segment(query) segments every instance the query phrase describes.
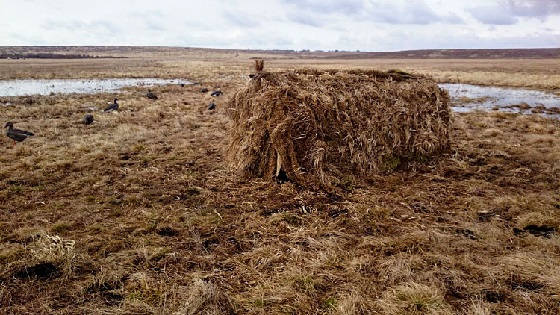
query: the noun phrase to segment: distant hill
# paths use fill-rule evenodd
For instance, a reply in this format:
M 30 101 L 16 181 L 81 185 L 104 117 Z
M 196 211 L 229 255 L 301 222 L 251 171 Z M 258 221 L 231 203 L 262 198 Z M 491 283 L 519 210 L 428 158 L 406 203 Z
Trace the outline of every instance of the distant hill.
M 447 59 L 483 59 L 506 58 L 560 58 L 560 48 L 548 48 L 544 49 L 448 49 L 426 50 L 413 50 L 394 52 L 355 52 L 349 53 L 341 52 L 335 53 L 331 56 L 324 56 L 328 58 L 356 59 L 371 58 L 422 59 L 438 59 L 442 58 Z
M 95 56 L 83 54 L 71 54 L 49 53 L 0 53 L 0 59 L 81 59 L 102 58 L 99 56 Z M 125 57 L 103 56 L 103 58 L 127 58 Z
M 379 52 L 321 51 L 267 50 L 231 49 L 153 46 L 4 46 L 0 46 L 0 56 L 8 57 L 33 58 L 104 58 L 119 57 L 143 53 L 174 53 L 181 54 L 185 52 L 196 53 L 205 52 L 229 54 L 235 54 L 239 53 L 267 55 L 274 58 L 300 58 L 304 59 L 311 58 L 340 59 L 368 59 L 372 58 L 385 59 L 506 59 L 531 59 L 560 58 L 560 48 L 524 49 L 445 49 L 411 50 L 392 52 Z

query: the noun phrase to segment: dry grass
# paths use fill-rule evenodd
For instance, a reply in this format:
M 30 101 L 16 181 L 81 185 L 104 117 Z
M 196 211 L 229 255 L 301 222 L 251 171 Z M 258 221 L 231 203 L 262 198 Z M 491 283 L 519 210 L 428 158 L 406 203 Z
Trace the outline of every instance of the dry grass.
M 560 94 L 560 64 L 557 59 L 350 59 L 329 59 L 308 57 L 300 55 L 275 54 L 175 48 L 157 48 L 136 50 L 132 49 L 128 50 L 111 50 L 93 53 L 97 55 L 124 56 L 128 59 L 44 60 L 0 60 L 0 79 L 21 78 L 71 78 L 94 77 L 160 77 L 164 78 L 183 77 L 199 81 L 212 76 L 214 80 L 228 81 L 245 77 L 252 65 L 248 62 L 249 58 L 267 58 L 267 71 L 289 70 L 306 68 L 327 69 L 344 69 L 380 70 L 401 69 L 408 72 L 432 76 L 439 82 L 457 82 L 474 84 L 525 87 L 554 91 Z M 87 51 L 76 51 L 76 53 L 90 53 Z
M 18 98 L 16 106 L 0 106 L 0 117 L 37 134 L 12 148 L 8 138 L 0 137 L 0 240 L 0 307 L 2 313 L 120 313 L 153 314 L 226 313 L 255 314 L 301 313 L 328 314 L 406 313 L 509 314 L 527 313 L 556 314 L 560 313 L 560 236 L 560 122 L 538 117 L 499 113 L 452 114 L 451 152 L 436 160 L 430 159 L 410 170 L 372 176 L 367 182 L 348 183 L 346 191 L 336 196 L 302 189 L 290 183 L 280 184 L 238 178 L 225 167 L 223 150 L 231 123 L 226 114 L 225 102 L 246 81 L 252 65 L 238 61 L 207 57 L 162 61 L 155 75 L 194 78 L 210 89 L 221 88 L 225 95 L 217 99 L 217 111 L 205 110 L 211 98 L 199 92 L 200 86 L 185 87 L 171 86 L 152 89 L 160 98 L 154 102 L 145 98 L 145 89 L 130 89 L 120 95 L 121 111 L 117 113 L 94 112 L 96 122 L 88 127 L 78 123 L 85 113 L 81 106 L 102 106 L 115 95 L 73 95 L 40 97 L 30 103 Z M 111 71 L 80 70 L 78 66 L 71 75 L 114 76 Z M 122 60 L 123 73 L 146 74 L 151 66 L 133 72 L 127 60 Z M 546 226 L 554 232 L 542 234 L 529 226 Z
M 327 187 L 340 186 L 342 178 L 392 171 L 405 164 L 432 157 L 449 149 L 449 96 L 430 79 L 391 72 L 359 71 L 323 71 L 299 70 L 279 73 L 261 73 L 253 78 L 247 86 L 236 93 L 228 103 L 235 128 L 231 129 L 228 150 L 229 163 L 244 176 L 272 179 L 283 174 L 292 182 L 309 187 Z

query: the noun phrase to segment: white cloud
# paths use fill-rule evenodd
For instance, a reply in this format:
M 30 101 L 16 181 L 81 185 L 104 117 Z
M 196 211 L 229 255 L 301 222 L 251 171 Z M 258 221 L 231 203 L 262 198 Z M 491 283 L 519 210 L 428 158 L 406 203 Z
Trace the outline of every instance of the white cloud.
M 256 0 L 208 0 L 200 1 L 168 0 L 99 0 L 95 1 L 61 0 L 42 1 L 26 0 L 0 0 L 0 45 L 160 45 L 228 48 L 283 49 L 327 49 L 374 51 L 437 48 L 500 48 L 523 47 L 560 47 L 560 2 L 556 0 L 477 0 L 463 1 L 441 0 Z

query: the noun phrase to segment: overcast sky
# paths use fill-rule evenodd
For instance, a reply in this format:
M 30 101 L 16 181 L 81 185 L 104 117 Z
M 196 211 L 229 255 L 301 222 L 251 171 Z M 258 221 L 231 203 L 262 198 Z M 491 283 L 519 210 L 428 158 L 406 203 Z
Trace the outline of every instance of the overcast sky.
M 341 50 L 386 51 L 435 48 L 517 48 L 560 47 L 560 0 L 221 0 L 87 0 L 0 0 L 0 45 L 152 45 L 227 48 Z

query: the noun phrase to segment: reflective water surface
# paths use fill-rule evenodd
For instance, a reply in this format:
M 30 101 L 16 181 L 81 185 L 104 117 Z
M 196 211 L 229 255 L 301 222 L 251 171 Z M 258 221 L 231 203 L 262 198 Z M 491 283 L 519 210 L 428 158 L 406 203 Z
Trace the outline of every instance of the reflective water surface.
M 175 84 L 192 84 L 188 81 L 183 79 L 134 78 L 109 78 L 107 79 L 37 79 L 13 80 L 0 80 L 0 96 L 15 96 L 38 95 L 48 95 L 52 93 L 76 93 L 87 94 L 111 92 L 116 92 L 125 87 L 138 86 L 148 86 Z
M 560 117 L 560 96 L 546 92 L 534 90 L 485 86 L 480 86 L 465 84 L 439 84 L 439 86 L 449 91 L 450 96 L 452 100 L 452 110 L 459 112 L 469 112 L 475 110 L 496 110 L 510 112 L 520 112 L 525 114 L 534 113 L 538 113 L 550 116 L 556 116 Z

